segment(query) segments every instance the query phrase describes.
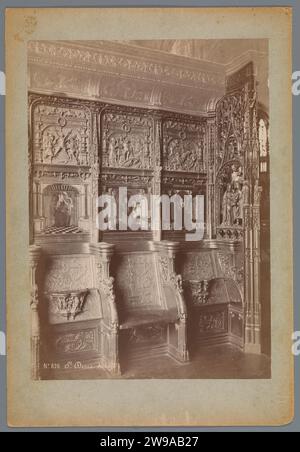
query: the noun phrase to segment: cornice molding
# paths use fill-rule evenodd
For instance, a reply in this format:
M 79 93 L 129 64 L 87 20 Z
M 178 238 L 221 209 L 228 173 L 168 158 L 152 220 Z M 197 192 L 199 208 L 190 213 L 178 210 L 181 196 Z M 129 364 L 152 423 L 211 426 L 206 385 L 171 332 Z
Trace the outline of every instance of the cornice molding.
M 150 50 L 144 50 L 142 55 L 141 49 L 134 48 L 122 44 L 110 42 L 100 41 L 95 44 L 78 42 L 50 41 L 30 41 L 28 45 L 28 63 L 53 64 L 66 68 L 69 67 L 76 70 L 82 70 L 94 72 L 120 72 L 125 75 L 133 74 L 137 78 L 141 78 L 160 82 L 167 81 L 186 86 L 210 89 L 218 88 L 225 85 L 225 79 L 224 68 L 220 65 L 212 63 L 197 61 L 189 58 L 172 55 L 168 56 L 168 63 L 166 63 L 166 55 L 157 55 L 157 52 Z
M 222 97 L 225 93 L 225 76 L 239 69 L 248 62 L 252 60 L 259 62 L 261 57 L 254 51 L 247 52 L 226 65 L 170 54 L 117 42 L 107 41 L 28 41 L 28 76 L 30 90 L 44 94 L 54 94 L 119 104 L 126 104 L 131 106 L 161 109 L 195 115 L 202 115 L 214 109 L 216 100 Z

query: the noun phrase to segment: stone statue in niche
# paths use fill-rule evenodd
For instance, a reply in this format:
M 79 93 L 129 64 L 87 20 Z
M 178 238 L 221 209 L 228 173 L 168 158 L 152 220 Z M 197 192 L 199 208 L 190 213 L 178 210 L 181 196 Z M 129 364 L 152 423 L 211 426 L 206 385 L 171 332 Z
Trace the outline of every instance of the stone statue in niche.
M 242 221 L 243 213 L 243 200 L 242 191 L 240 187 L 240 183 L 239 182 L 235 182 L 232 188 L 232 216 L 233 224 L 236 225 L 241 225 Z
M 222 204 L 221 209 L 222 217 L 221 226 L 238 226 L 242 225 L 243 213 L 243 206 L 246 200 L 248 187 L 246 183 L 244 184 L 242 168 L 234 163 L 231 167 L 231 182 L 227 183 L 225 191 L 222 198 Z
M 68 196 L 67 192 L 62 192 L 58 194 L 58 198 L 56 204 L 54 214 L 54 225 L 57 227 L 66 227 L 70 226 L 71 220 L 71 215 L 73 207 L 73 203 L 72 198 Z
M 232 218 L 231 213 L 232 215 L 231 204 L 231 196 L 232 198 L 231 184 L 227 184 L 227 187 L 223 196 L 222 203 L 222 225 L 225 226 L 230 226 L 232 223 Z
M 234 183 L 242 183 L 243 179 L 242 171 L 242 167 L 239 167 L 235 164 L 233 164 L 231 168 L 232 169 L 231 178 L 231 182 Z

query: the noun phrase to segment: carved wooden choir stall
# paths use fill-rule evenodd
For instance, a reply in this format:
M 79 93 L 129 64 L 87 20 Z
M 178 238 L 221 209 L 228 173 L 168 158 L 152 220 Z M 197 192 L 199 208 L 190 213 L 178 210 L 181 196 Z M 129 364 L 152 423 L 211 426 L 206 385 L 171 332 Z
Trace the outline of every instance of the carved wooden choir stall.
M 227 79 L 227 92 L 215 105 L 214 111 L 206 115 L 198 116 L 34 93 L 29 93 L 30 151 L 30 244 L 32 335 L 32 374 L 35 379 L 48 378 L 53 370 L 73 372 L 75 378 L 82 370 L 99 369 L 110 375 L 119 375 L 129 369 L 133 361 L 164 355 L 183 363 L 192 360 L 197 348 L 214 344 L 231 344 L 246 352 L 261 353 L 260 245 L 260 203 L 258 111 L 252 63 Z M 185 241 L 186 231 L 175 230 L 172 220 L 170 230 L 122 230 L 117 221 L 116 230 L 99 231 L 97 227 L 97 200 L 100 194 L 115 195 L 119 210 L 118 187 L 126 187 L 128 196 L 142 194 L 148 197 L 152 195 L 205 195 L 205 231 L 203 240 Z

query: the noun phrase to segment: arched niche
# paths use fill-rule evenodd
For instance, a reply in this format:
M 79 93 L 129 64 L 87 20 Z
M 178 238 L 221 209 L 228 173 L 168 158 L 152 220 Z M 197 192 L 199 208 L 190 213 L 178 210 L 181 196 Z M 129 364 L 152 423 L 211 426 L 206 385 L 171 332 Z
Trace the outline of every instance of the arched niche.
M 241 161 L 237 159 L 234 159 L 227 162 L 220 169 L 217 174 L 216 181 L 216 213 L 217 225 L 224 227 L 242 226 L 242 201 L 244 181 L 243 167 Z
M 43 202 L 45 221 L 45 228 L 53 227 L 60 228 L 65 228 L 71 226 L 78 226 L 79 214 L 79 192 L 77 188 L 71 185 L 56 183 L 45 187 L 43 191 Z
M 260 104 L 258 109 L 257 118 L 257 132 L 259 148 L 260 172 L 262 183 L 264 183 L 264 179 L 268 176 L 269 172 L 269 116 L 267 110 Z

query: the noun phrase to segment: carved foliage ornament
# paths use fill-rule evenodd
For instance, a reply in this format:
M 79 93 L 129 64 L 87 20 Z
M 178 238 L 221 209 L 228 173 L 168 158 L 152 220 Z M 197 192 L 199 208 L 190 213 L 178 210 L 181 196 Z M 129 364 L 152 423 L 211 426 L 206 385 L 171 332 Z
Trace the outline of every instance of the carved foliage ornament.
M 191 281 L 187 282 L 188 288 L 189 288 L 191 293 L 192 303 L 195 305 L 202 305 L 208 303 L 209 299 L 209 289 L 208 291 L 209 282 L 208 280 L 204 280 L 202 281 Z
M 78 68 L 80 64 L 82 69 L 95 71 L 96 70 L 103 71 L 103 66 L 109 70 L 113 68 L 126 73 L 131 72 L 145 74 L 156 81 L 164 78 L 168 80 L 182 80 L 188 82 L 199 87 L 199 83 L 205 86 L 214 86 L 219 87 L 224 84 L 224 79 L 223 74 L 209 71 L 199 70 L 186 67 L 182 68 L 177 65 L 171 65 L 134 57 L 124 54 L 126 47 L 122 46 L 122 56 L 119 48 L 117 53 L 109 52 L 101 48 L 80 48 L 78 44 L 74 46 L 63 44 L 38 41 L 29 41 L 28 47 L 30 52 L 29 57 L 32 62 L 49 62 L 49 58 L 61 59 L 65 65 L 73 67 L 75 61 Z M 108 43 L 104 41 L 105 47 Z
M 52 313 L 64 317 L 68 320 L 72 319 L 74 320 L 77 315 L 82 312 L 84 303 L 87 295 L 87 291 L 83 292 L 58 293 L 53 293 L 49 295 L 50 301 L 50 309 Z
M 214 277 L 214 271 L 212 259 L 212 256 L 210 252 L 196 252 L 194 253 L 187 253 L 183 269 L 183 274 L 184 280 L 208 280 Z
M 92 329 L 88 329 L 90 330 L 86 330 L 67 334 L 61 335 L 56 338 L 55 345 L 56 350 L 61 353 L 73 353 L 87 351 L 91 351 L 96 349 L 96 330 Z
M 179 274 L 174 273 L 176 272 L 171 271 L 170 265 L 169 258 L 164 256 L 159 256 L 158 263 L 159 261 L 159 268 L 162 281 L 165 284 L 171 284 L 175 290 L 181 294 L 183 291 L 183 285 L 182 276 Z

